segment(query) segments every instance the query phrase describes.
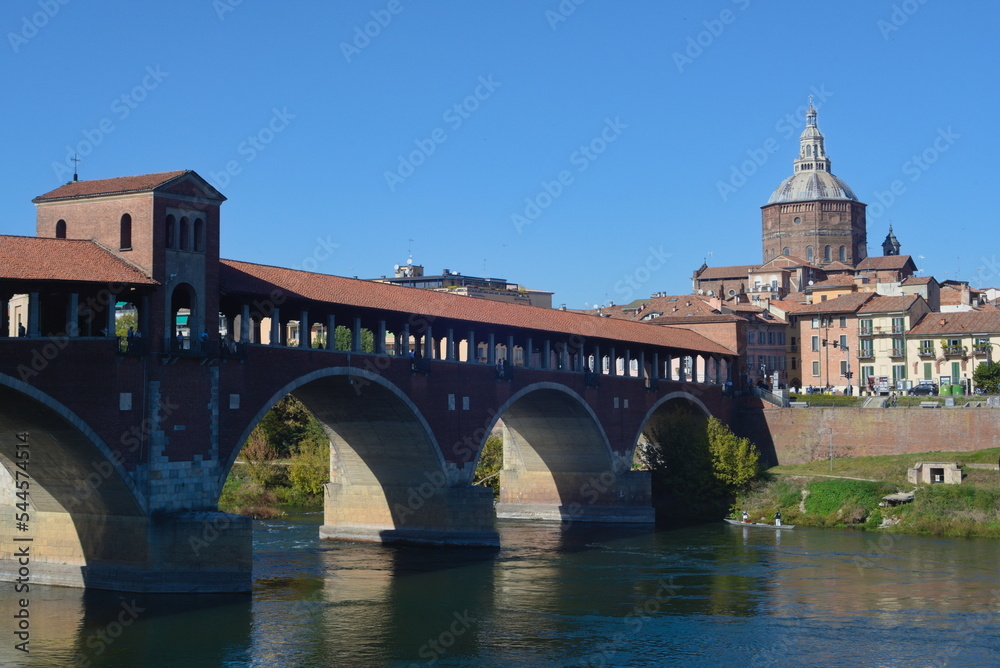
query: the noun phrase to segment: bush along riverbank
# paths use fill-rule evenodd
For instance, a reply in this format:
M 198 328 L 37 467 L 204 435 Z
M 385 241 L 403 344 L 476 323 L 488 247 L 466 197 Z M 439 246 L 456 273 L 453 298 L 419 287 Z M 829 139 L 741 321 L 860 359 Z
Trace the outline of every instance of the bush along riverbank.
M 828 462 L 823 462 L 773 467 L 736 499 L 729 516 L 736 518 L 745 509 L 753 520 L 771 522 L 779 509 L 784 523 L 813 527 L 831 527 L 943 536 L 1000 538 L 1000 472 L 995 468 L 1000 448 L 972 452 L 947 452 L 834 459 L 833 473 Z M 964 468 L 962 484 L 911 484 L 906 479 L 906 470 L 921 461 L 955 462 Z M 913 491 L 913 502 L 890 505 L 882 498 L 893 493 Z M 978 464 L 992 468 L 973 468 L 968 464 Z
M 251 433 L 225 483 L 218 504 L 219 510 L 261 519 L 281 516 L 284 508 L 319 510 L 323 507 L 323 488 L 329 477 L 329 439 L 318 422 L 299 401 L 289 396 L 277 404 Z

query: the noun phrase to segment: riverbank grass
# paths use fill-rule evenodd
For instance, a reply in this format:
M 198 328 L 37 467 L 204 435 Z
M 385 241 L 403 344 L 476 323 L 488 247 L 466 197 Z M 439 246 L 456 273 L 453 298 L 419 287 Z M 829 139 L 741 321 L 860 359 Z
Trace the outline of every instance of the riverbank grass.
M 919 461 L 953 461 L 959 464 L 995 464 L 1000 456 L 1000 447 L 972 452 L 935 452 L 834 459 L 832 472 L 828 461 L 772 467 L 745 493 L 739 497 L 733 507 L 733 518 L 745 509 L 756 520 L 771 521 L 779 509 L 786 524 L 822 527 L 847 527 L 884 530 L 901 533 L 1000 538 L 1000 471 L 964 468 L 962 485 L 914 485 L 906 480 L 906 470 Z M 881 507 L 883 497 L 896 492 L 907 492 L 915 489 L 914 502 L 895 506 Z

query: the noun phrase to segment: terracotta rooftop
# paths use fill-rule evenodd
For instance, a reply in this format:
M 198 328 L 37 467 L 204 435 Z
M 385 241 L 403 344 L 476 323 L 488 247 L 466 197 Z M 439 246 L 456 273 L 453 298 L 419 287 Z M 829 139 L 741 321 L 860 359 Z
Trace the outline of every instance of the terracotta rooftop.
M 99 195 L 124 194 L 150 191 L 188 173 L 189 169 L 142 175 L 69 182 L 58 188 L 35 198 L 33 202 L 39 202 L 51 200 L 83 198 Z
M 905 286 L 918 285 L 926 285 L 936 281 L 934 278 L 929 276 L 909 276 L 904 279 L 901 284 Z
M 795 315 L 821 314 L 828 313 L 851 313 L 855 312 L 869 300 L 875 296 L 874 293 L 866 292 L 861 293 L 852 293 L 844 295 L 828 300 L 806 305 L 795 311 Z
M 695 272 L 696 278 L 700 280 L 711 280 L 733 278 L 746 278 L 749 272 L 757 268 L 759 265 L 738 265 L 732 266 L 707 267 L 700 271 Z
M 910 330 L 910 334 L 932 336 L 954 334 L 990 334 L 1000 332 L 1000 310 L 988 310 L 984 311 L 971 311 L 940 313 L 936 312 L 928 313 Z
M 923 299 L 918 295 L 892 296 L 886 296 L 876 295 L 872 300 L 862 306 L 858 311 L 860 313 L 894 313 L 903 312 L 909 310 L 918 299 Z
M 861 261 L 857 266 L 857 271 L 899 270 L 905 268 L 908 263 L 915 266 L 910 255 L 892 256 L 870 256 Z
M 810 307 L 811 305 L 797 301 L 786 299 L 784 300 L 771 300 L 770 305 L 788 313 L 797 313 L 802 310 Z
M 276 288 L 287 297 L 440 318 L 447 318 L 487 324 L 522 327 L 536 330 L 678 348 L 729 356 L 735 353 L 694 332 L 650 326 L 645 323 L 583 315 L 567 311 L 499 302 L 387 284 L 230 260 L 220 260 L 220 286 L 223 292 L 259 295 L 268 295 Z
M 0 235 L 0 280 L 37 281 L 69 281 L 103 283 L 156 284 L 150 277 L 99 245 L 89 240 L 74 240 Z
M 758 268 L 762 270 L 773 267 L 788 269 L 802 267 L 820 269 L 800 256 L 790 255 L 779 255 Z
M 828 272 L 854 271 L 853 267 L 839 261 L 834 261 L 824 266 L 823 269 Z
M 812 290 L 821 289 L 828 289 L 841 288 L 855 285 L 854 277 L 839 274 L 830 277 L 825 280 L 816 282 L 811 287 Z

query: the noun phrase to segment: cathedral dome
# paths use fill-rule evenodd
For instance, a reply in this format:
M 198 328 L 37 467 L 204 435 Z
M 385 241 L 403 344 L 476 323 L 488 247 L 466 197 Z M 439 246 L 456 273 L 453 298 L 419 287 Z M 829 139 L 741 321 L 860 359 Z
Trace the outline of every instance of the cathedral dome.
M 816 171 L 804 170 L 796 173 L 784 180 L 769 198 L 768 204 L 829 199 L 859 201 L 848 185 L 841 179 L 826 171 Z

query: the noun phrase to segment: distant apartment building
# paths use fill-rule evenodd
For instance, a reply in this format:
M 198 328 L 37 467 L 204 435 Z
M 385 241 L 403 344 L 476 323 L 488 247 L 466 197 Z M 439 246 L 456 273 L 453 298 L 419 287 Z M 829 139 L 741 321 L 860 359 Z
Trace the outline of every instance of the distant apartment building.
M 858 334 L 857 358 L 861 388 L 874 389 L 878 386 L 885 387 L 885 382 L 891 389 L 904 389 L 909 386 L 906 382 L 916 369 L 909 370 L 910 363 L 916 360 L 911 354 L 907 341 L 907 336 L 913 326 L 931 310 L 921 295 L 908 295 L 899 297 L 875 296 L 857 310 Z
M 980 363 L 997 361 L 1000 357 L 1000 309 L 990 308 L 979 311 L 947 312 L 927 312 L 907 333 L 907 347 L 913 376 L 917 381 L 924 380 L 940 384 L 961 383 L 970 386 L 974 370 Z
M 425 275 L 423 265 L 416 265 L 409 261 L 405 264 L 394 266 L 394 276 L 390 277 L 383 276 L 372 281 L 393 284 L 408 287 L 433 290 L 453 294 L 504 302 L 551 308 L 553 292 L 526 288 L 502 278 L 495 278 L 468 276 L 445 268 L 440 275 Z

